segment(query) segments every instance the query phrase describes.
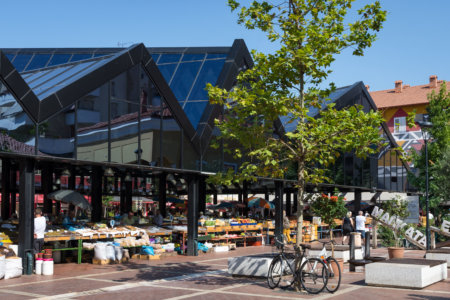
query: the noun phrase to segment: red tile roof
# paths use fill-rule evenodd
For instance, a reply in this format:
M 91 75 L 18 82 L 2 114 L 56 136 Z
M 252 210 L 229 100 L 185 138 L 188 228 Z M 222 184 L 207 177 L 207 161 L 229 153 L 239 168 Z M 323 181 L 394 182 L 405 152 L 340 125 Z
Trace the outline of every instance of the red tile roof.
M 392 107 L 400 107 L 404 106 L 424 104 L 428 103 L 427 95 L 434 91 L 438 92 L 440 87 L 443 82 L 441 80 L 437 82 L 437 88 L 430 88 L 430 84 L 423 85 L 411 86 L 407 85 L 403 85 L 401 92 L 396 92 L 395 88 L 393 89 L 377 91 L 370 92 L 370 94 L 378 108 L 379 109 L 387 108 Z M 450 82 L 446 81 L 447 90 L 450 90 Z
M 35 153 L 35 147 L 18 141 L 11 137 L 5 134 L 1 133 L 0 134 L 0 148 L 2 151 L 9 152 L 19 153 L 23 154 L 34 155 Z M 39 151 L 37 153 L 41 155 L 44 154 Z

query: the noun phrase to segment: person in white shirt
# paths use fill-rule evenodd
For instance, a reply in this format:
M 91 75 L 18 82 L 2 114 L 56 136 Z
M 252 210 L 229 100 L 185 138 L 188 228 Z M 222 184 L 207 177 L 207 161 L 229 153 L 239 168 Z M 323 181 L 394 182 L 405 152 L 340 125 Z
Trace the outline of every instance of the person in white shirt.
M 362 241 L 364 244 L 365 234 L 365 226 L 366 218 L 363 214 L 363 211 L 359 211 L 358 216 L 356 216 L 355 221 L 356 232 L 360 232 Z
M 42 250 L 44 243 L 44 235 L 46 227 L 46 219 L 42 214 L 42 210 L 38 207 L 35 211 L 34 226 L 34 247 L 35 253 L 40 253 Z

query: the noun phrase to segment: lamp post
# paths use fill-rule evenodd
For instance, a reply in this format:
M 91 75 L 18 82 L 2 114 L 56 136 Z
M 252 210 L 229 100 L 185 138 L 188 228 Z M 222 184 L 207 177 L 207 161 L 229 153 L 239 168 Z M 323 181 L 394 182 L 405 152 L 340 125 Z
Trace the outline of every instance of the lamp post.
M 431 239 L 429 223 L 429 184 L 428 161 L 428 142 L 430 138 L 430 134 L 429 129 L 432 128 L 433 124 L 429 121 L 429 117 L 428 116 L 424 116 L 423 121 L 419 121 L 417 122 L 421 128 L 424 141 L 425 145 L 425 155 L 426 175 L 425 173 L 426 179 L 426 244 L 426 250 L 430 250 Z

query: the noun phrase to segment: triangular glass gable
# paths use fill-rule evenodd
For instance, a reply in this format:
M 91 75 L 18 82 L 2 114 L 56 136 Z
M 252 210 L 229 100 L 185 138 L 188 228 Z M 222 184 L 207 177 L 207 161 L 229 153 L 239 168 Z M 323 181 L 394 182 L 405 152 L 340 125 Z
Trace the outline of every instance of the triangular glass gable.
M 156 59 L 157 65 L 166 80 L 169 84 L 175 96 L 184 110 L 193 127 L 197 128 L 205 109 L 209 102 L 208 96 L 205 89 L 207 82 L 216 85 L 217 81 L 225 63 L 226 54 L 222 53 L 213 54 L 199 53 L 152 53 L 152 56 Z

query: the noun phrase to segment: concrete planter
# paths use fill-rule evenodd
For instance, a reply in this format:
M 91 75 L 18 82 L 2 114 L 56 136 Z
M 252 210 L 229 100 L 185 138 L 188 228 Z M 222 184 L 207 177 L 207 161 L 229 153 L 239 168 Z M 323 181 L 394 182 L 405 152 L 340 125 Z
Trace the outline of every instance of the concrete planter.
M 404 256 L 404 248 L 402 247 L 388 247 L 388 251 L 389 259 L 396 258 L 403 258 Z

